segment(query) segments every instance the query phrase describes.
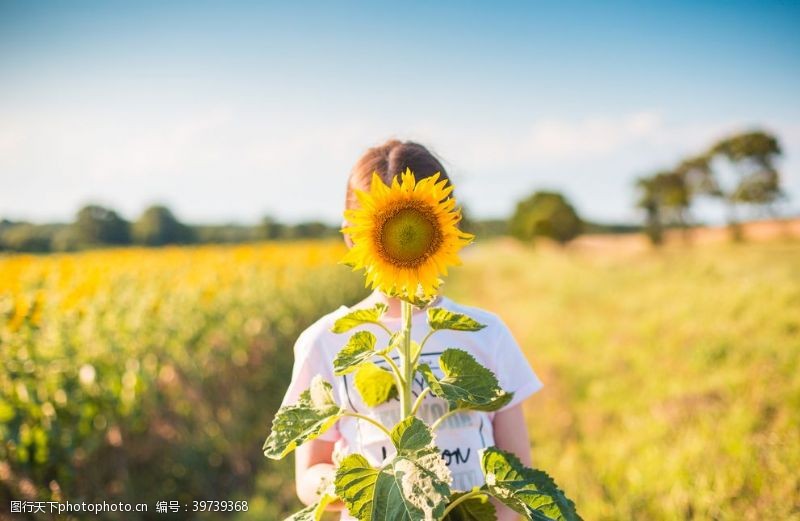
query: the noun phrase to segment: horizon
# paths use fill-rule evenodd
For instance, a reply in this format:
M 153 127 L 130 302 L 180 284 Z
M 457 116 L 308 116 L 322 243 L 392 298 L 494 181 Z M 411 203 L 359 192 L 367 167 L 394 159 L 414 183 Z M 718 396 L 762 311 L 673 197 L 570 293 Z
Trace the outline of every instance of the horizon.
M 563 192 L 586 220 L 603 223 L 640 223 L 641 217 L 634 207 L 634 179 L 669 166 L 734 131 L 756 127 L 776 133 L 785 151 L 778 165 L 789 200 L 781 205 L 782 213 L 796 215 L 800 196 L 800 42 L 794 34 L 800 18 L 800 6 L 780 3 L 681 3 L 649 9 L 635 3 L 553 5 L 509 4 L 501 11 L 488 4 L 412 4 L 403 9 L 355 3 L 299 7 L 238 2 L 223 5 L 145 2 L 131 5 L 94 2 L 29 4 L 2 2 L 0 14 L 0 179 L 7 188 L 0 193 L 0 218 L 38 222 L 69 222 L 83 204 L 98 202 L 132 221 L 150 204 L 165 204 L 182 221 L 193 224 L 253 224 L 268 214 L 285 223 L 340 221 L 347 173 L 364 149 L 391 137 L 420 141 L 441 157 L 456 186 L 459 200 L 476 220 L 508 218 L 517 202 L 537 189 Z M 702 201 L 694 209 L 695 219 L 712 223 L 722 220 L 721 205 Z

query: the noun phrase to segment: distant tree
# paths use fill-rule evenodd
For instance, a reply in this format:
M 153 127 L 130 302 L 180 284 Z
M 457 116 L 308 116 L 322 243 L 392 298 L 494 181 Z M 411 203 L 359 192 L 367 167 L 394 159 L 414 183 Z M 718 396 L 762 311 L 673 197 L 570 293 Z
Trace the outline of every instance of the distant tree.
M 640 233 L 645 231 L 643 225 L 624 222 L 600 222 L 584 221 L 583 229 L 582 233 L 591 234 L 614 234 L 616 235 Z
M 667 222 L 682 226 L 686 226 L 688 219 L 687 215 L 691 200 L 691 193 L 686 183 L 686 179 L 679 173 L 672 171 L 661 171 L 654 175 L 654 180 L 657 192 L 661 200 L 661 209 L 665 212 Z
M 473 217 L 469 207 L 466 204 L 462 203 L 460 204 L 461 214 L 461 218 L 458 225 L 459 229 L 463 231 L 468 233 L 477 234 L 479 226 L 477 221 Z
M 338 233 L 338 228 L 335 228 L 318 221 L 310 221 L 296 224 L 292 228 L 291 238 L 303 239 L 316 238 L 330 237 Z
M 51 227 L 45 226 L 38 226 L 34 224 L 26 223 L 19 223 L 6 227 L 0 228 L 0 241 L 1 249 L 17 252 L 35 252 L 40 253 L 50 251 L 50 246 L 52 231 Z
M 169 244 L 179 244 L 192 242 L 193 236 L 191 228 L 181 223 L 167 207 L 160 205 L 153 205 L 146 209 L 140 217 L 133 225 L 133 238 L 136 243 L 151 246 L 159 246 Z
M 636 184 L 639 194 L 637 202 L 637 206 L 645 211 L 646 218 L 645 227 L 645 232 L 653 245 L 659 245 L 663 243 L 663 228 L 661 203 L 661 199 L 657 183 L 654 177 L 644 177 L 637 179 Z
M 637 187 L 639 191 L 637 206 L 646 212 L 646 225 L 645 230 L 654 245 L 663 243 L 663 230 L 665 226 L 680 226 L 684 231 L 684 238 L 688 241 L 689 211 L 692 199 L 692 191 L 689 185 L 689 179 L 685 172 L 678 170 L 662 170 L 649 177 L 640 178 L 637 182 Z
M 262 219 L 257 228 L 256 234 L 259 239 L 274 240 L 284 238 L 286 234 L 286 226 L 268 215 L 262 218 Z
M 129 244 L 131 239 L 129 223 L 114 211 L 98 205 L 87 205 L 80 209 L 76 216 L 75 227 L 78 239 L 84 244 Z
M 735 182 L 725 189 L 718 192 L 728 206 L 728 221 L 735 239 L 742 239 L 737 208 L 739 204 L 755 205 L 770 210 L 773 203 L 783 196 L 780 184 L 780 175 L 774 163 L 775 159 L 781 155 L 782 151 L 777 137 L 762 131 L 753 131 L 734 135 L 720 140 L 712 146 L 708 154 L 710 157 L 724 159 L 732 166 L 736 176 Z
M 81 242 L 74 225 L 69 225 L 61 228 L 54 232 L 51 238 L 50 245 L 50 250 L 56 252 L 76 251 L 80 248 Z
M 517 204 L 516 209 L 509 222 L 509 232 L 514 236 L 523 241 L 529 241 L 539 237 L 548 237 L 562 244 L 571 240 L 580 234 L 582 230 L 582 221 L 574 208 L 561 193 L 540 191 L 521 201 Z
M 203 224 L 191 226 L 194 241 L 200 243 L 242 243 L 261 239 L 257 226 L 246 225 L 233 223 L 215 225 L 209 224 Z
M 718 141 L 707 152 L 684 159 L 673 169 L 659 172 L 652 176 L 638 179 L 636 183 L 639 195 L 636 205 L 646 211 L 646 230 L 654 244 L 661 243 L 664 225 L 680 225 L 686 232 L 688 238 L 689 210 L 695 196 L 705 195 L 722 199 L 728 208 L 728 219 L 734 239 L 741 239 L 741 229 L 738 222 L 737 205 L 742 204 L 756 205 L 769 209 L 774 202 L 783 196 L 780 186 L 780 176 L 773 162 L 782 152 L 777 138 L 765 132 L 753 131 L 730 136 Z M 732 167 L 736 175 L 734 183 L 724 183 L 718 169 L 712 166 L 718 164 L 717 160 L 722 160 Z
M 682 177 L 687 190 L 691 198 L 696 195 L 708 195 L 716 197 L 721 195 L 721 192 L 718 181 L 711 167 L 712 156 L 708 154 L 695 155 L 685 159 L 680 162 L 673 171 Z

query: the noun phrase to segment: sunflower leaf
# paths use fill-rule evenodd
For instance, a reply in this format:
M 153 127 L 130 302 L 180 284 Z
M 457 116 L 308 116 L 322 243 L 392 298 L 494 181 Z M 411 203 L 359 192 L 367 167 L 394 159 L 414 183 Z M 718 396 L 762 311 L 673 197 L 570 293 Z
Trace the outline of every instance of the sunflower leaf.
M 337 496 L 332 492 L 326 492 L 320 497 L 319 501 L 297 512 L 283 521 L 320 521 L 328 504 L 336 500 Z
M 578 521 L 582 519 L 578 514 L 574 504 L 545 472 L 525 467 L 516 456 L 495 447 L 484 448 L 481 455 L 481 465 L 486 483 L 482 489 L 531 521 Z
M 362 398 L 365 404 L 370 407 L 374 407 L 398 396 L 398 391 L 396 387 L 394 376 L 391 372 L 381 368 L 372 362 L 364 362 L 359 365 L 354 378 L 355 386 Z
M 378 303 L 371 308 L 365 309 L 358 309 L 351 312 L 336 320 L 331 330 L 333 333 L 343 333 L 351 329 L 360 325 L 371 323 L 377 324 L 383 315 L 388 309 L 387 305 L 383 303 Z
M 428 305 L 436 299 L 436 294 L 432 293 L 426 296 L 414 294 L 414 295 L 406 293 L 396 293 L 396 292 L 391 295 L 403 299 L 418 308 L 423 308 Z M 429 289 L 436 291 L 443 281 L 438 279 L 437 283 Z
M 277 413 L 273 421 L 271 433 L 265 442 L 263 448 L 265 456 L 274 459 L 281 459 L 300 445 L 321 435 L 337 422 L 343 414 L 343 410 L 334 401 L 331 384 L 325 381 L 321 376 L 317 375 L 312 379 L 310 388 L 302 393 L 297 403 L 282 407 Z
M 497 411 L 512 400 L 513 394 L 502 390 L 494 374 L 488 369 L 479 364 L 470 354 L 463 350 L 450 348 L 445 350 L 439 358 L 439 365 L 444 376 L 440 379 L 436 377 L 430 367 L 426 364 L 420 364 L 418 369 L 427 383 L 434 395 L 448 401 L 451 410 L 457 408 L 487 411 Z
M 352 372 L 361 364 L 367 361 L 376 354 L 374 349 L 376 342 L 376 338 L 374 334 L 367 331 L 359 331 L 352 335 L 348 342 L 336 356 L 333 362 L 334 368 L 334 374 L 338 376 Z
M 482 495 L 467 499 L 456 506 L 444 517 L 443 521 L 496 521 L 497 517 L 495 506 L 489 500 L 488 495 Z M 457 492 L 452 495 L 450 499 L 451 503 L 468 492 Z
M 411 343 L 411 359 L 417 361 L 421 352 L 422 346 L 417 342 L 412 340 Z
M 391 432 L 391 437 L 392 441 L 399 452 L 417 451 L 433 443 L 433 434 L 428 425 L 418 418 L 414 416 L 409 416 L 395 425 Z
M 381 350 L 377 351 L 378 354 L 386 355 L 392 351 L 396 348 L 398 348 L 402 345 L 403 335 L 401 330 L 397 332 L 393 333 L 390 337 L 387 347 Z
M 434 521 L 440 518 L 449 499 L 452 476 L 434 443 L 429 430 L 420 420 L 413 418 L 399 423 L 393 430 L 393 440 L 401 447 L 393 459 L 381 468 L 373 468 L 364 457 L 358 454 L 352 454 L 343 459 L 337 470 L 335 479 L 336 493 L 345 503 L 351 515 L 362 521 L 369 521 L 377 519 L 390 519 L 394 521 Z
M 440 330 L 444 329 L 460 331 L 477 331 L 482 329 L 487 326 L 479 323 L 470 317 L 464 314 L 455 313 L 443 308 L 431 308 L 427 311 L 429 327 L 434 330 Z

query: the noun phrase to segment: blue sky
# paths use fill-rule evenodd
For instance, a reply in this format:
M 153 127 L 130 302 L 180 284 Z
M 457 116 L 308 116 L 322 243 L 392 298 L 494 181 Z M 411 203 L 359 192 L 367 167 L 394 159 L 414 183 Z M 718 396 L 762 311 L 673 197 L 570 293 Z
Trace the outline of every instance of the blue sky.
M 365 148 L 391 137 L 421 141 L 443 158 L 463 203 L 478 217 L 508 216 L 516 201 L 538 188 L 564 191 L 587 218 L 609 221 L 635 220 L 633 178 L 660 169 L 734 131 L 757 127 L 777 133 L 786 152 L 780 163 L 790 201 L 782 209 L 789 213 L 800 206 L 800 69 L 800 4 L 785 2 L 674 2 L 660 6 L 654 3 L 562 2 L 462 2 L 383 4 L 362 2 L 271 4 L 259 2 L 0 2 L 0 187 L 0 216 L 39 221 L 70 219 L 80 205 L 92 201 L 112 206 L 131 219 L 152 202 L 165 202 L 185 221 L 254 221 L 267 213 L 286 220 L 339 219 L 347 172 Z M 713 219 L 720 214 L 718 206 L 708 202 L 697 209 L 697 217 Z

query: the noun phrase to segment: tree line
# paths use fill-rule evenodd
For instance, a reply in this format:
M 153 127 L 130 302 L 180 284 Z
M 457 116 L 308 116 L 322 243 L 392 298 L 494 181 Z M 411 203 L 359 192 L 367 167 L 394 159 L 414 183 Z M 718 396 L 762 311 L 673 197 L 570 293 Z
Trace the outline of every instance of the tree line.
M 583 233 L 626 233 L 644 231 L 655 245 L 662 244 L 665 228 L 682 228 L 688 240 L 690 227 L 695 224 L 691 214 L 692 205 L 703 197 L 720 202 L 724 205 L 733 240 L 742 240 L 742 230 L 740 224 L 742 206 L 754 207 L 769 215 L 775 216 L 774 204 L 786 197 L 781 186 L 781 176 L 775 162 L 783 154 L 777 137 L 760 129 L 730 135 L 718 140 L 702 152 L 683 158 L 670 168 L 660 170 L 650 175 L 636 179 L 635 184 L 638 194 L 637 207 L 644 211 L 644 225 L 604 225 L 587 221 L 581 217 L 564 195 L 557 192 L 539 191 L 520 201 L 508 222 L 508 232 L 525 243 L 544 236 L 563 245 Z
M 509 219 L 475 220 L 465 208 L 462 228 L 483 238 L 509 234 L 526 243 L 542 236 L 563 244 L 584 233 L 630 233 L 644 230 L 655 245 L 661 244 L 666 228 L 680 228 L 687 232 L 694 223 L 690 212 L 694 203 L 704 197 L 724 203 L 733 238 L 741 239 L 740 210 L 741 205 L 755 206 L 770 213 L 775 202 L 785 197 L 780 185 L 781 177 L 774 162 L 782 153 L 778 138 L 764 131 L 751 131 L 732 135 L 719 140 L 700 153 L 683 158 L 670 168 L 660 170 L 635 180 L 638 197 L 636 205 L 644 213 L 644 224 L 600 224 L 585 220 L 563 194 L 551 191 L 538 191 L 519 201 Z M 182 222 L 164 205 L 153 205 L 146 209 L 136 221 L 129 222 L 112 209 L 91 203 L 80 209 L 71 223 L 38 225 L 0 220 L 0 250 L 37 252 L 70 251 L 93 247 L 130 245 L 159 246 L 170 244 L 233 243 L 267 240 L 313 239 L 339 236 L 339 227 L 316 221 L 287 224 L 266 216 L 254 225 L 230 224 L 189 225 Z
M 162 205 L 149 206 L 135 221 L 128 221 L 114 210 L 97 204 L 90 204 L 80 208 L 72 222 L 64 224 L 45 224 L 41 225 L 24 222 L 0 221 L 0 250 L 19 252 L 29 252 L 74 251 L 88 248 L 135 245 L 152 247 L 173 244 L 232 243 L 265 240 L 282 240 L 332 237 L 339 234 L 339 228 L 317 221 L 312 221 L 290 224 L 280 222 L 271 217 L 264 217 L 256 225 L 230 224 L 201 224 L 191 225 L 181 222 L 170 209 Z
M 74 251 L 91 248 L 135 245 L 153 247 L 175 244 L 180 245 L 212 243 L 238 243 L 269 240 L 316 239 L 340 236 L 339 227 L 316 221 L 287 224 L 268 216 L 253 225 L 245 224 L 184 224 L 168 207 L 161 205 L 150 206 L 134 221 L 128 221 L 113 209 L 95 204 L 90 204 L 81 208 L 70 223 L 38 224 L 0 220 L 0 251 L 21 252 L 55 252 Z M 631 226 L 617 225 L 610 227 L 584 222 L 564 196 L 555 192 L 537 192 L 519 203 L 517 210 L 509 219 L 474 219 L 465 207 L 461 228 L 483 238 L 510 234 L 528 242 L 538 236 L 546 236 L 563 244 L 584 231 L 624 232 L 639 229 Z
M 720 202 L 725 206 L 732 237 L 736 240 L 743 238 L 740 223 L 740 209 L 742 205 L 755 206 L 774 216 L 774 204 L 785 196 L 780 185 L 780 175 L 775 162 L 782 152 L 777 136 L 758 130 L 734 134 L 719 140 L 701 153 L 684 158 L 671 167 L 637 179 L 636 186 L 638 194 L 637 206 L 645 212 L 645 230 L 652 242 L 660 245 L 665 227 L 677 227 L 687 230 L 693 224 L 690 211 L 693 204 L 701 197 L 711 198 Z

